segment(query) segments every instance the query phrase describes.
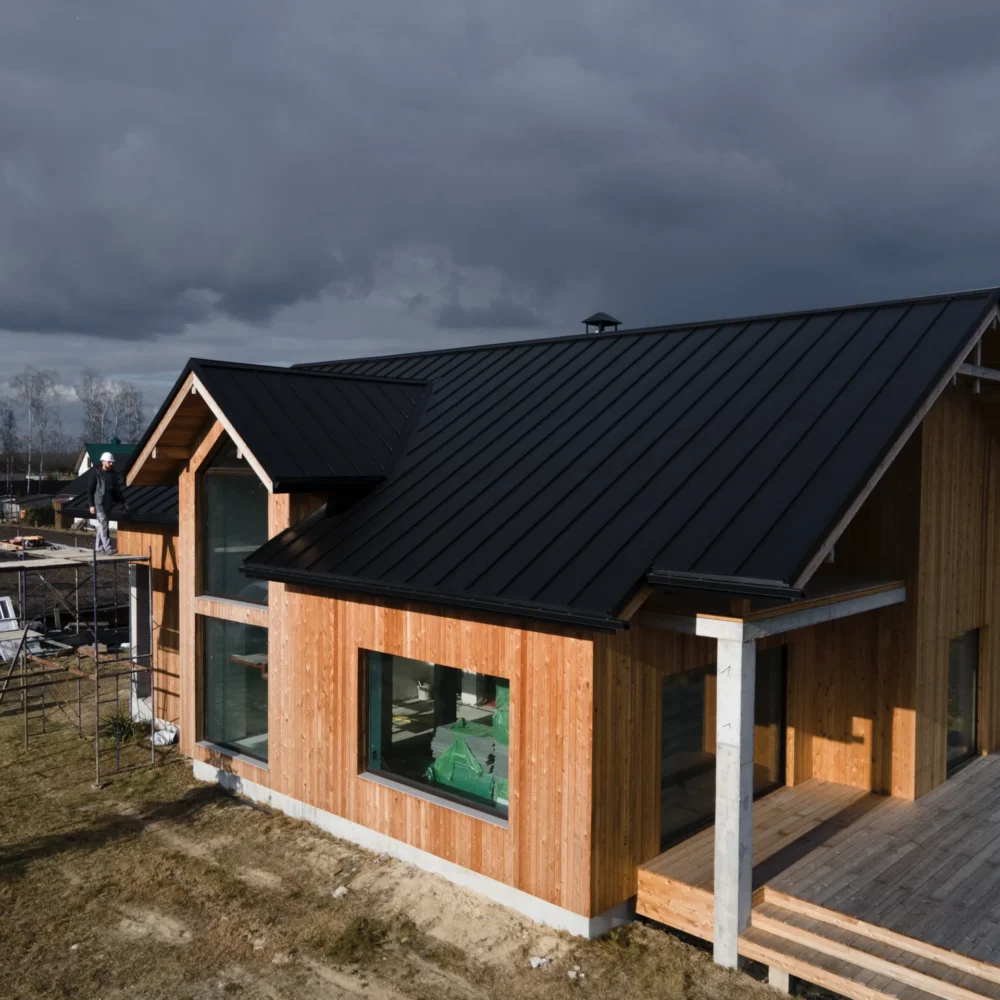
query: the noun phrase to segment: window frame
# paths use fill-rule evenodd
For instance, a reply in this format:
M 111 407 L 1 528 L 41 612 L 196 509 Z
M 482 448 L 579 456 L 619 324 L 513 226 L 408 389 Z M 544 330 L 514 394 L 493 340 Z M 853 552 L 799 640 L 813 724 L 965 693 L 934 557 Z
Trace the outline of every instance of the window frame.
M 358 647 L 358 750 L 357 775 L 363 780 L 404 793 L 418 799 L 506 829 L 508 828 L 515 808 L 513 792 L 515 773 L 510 767 L 508 778 L 508 802 L 506 815 L 458 795 L 452 794 L 438 786 L 409 779 L 396 773 L 373 768 L 370 764 L 371 712 L 371 699 L 369 655 L 397 656 L 405 660 L 418 658 L 365 647 Z M 498 674 L 490 674 L 481 669 L 452 667 L 435 661 L 435 665 L 462 673 L 464 671 L 507 682 L 510 690 L 511 705 L 513 706 L 515 686 L 512 679 Z M 508 746 L 513 746 L 513 735 Z
M 195 478 L 195 597 L 222 603 L 266 609 L 269 603 L 267 592 L 261 601 L 249 601 L 245 599 L 214 593 L 205 588 L 206 531 L 205 476 L 231 474 L 243 478 L 251 474 L 265 491 L 265 537 L 262 546 L 270 539 L 270 506 L 271 494 L 252 465 L 243 457 L 243 461 L 247 462 L 248 470 L 230 470 L 226 472 L 213 472 L 212 467 L 222 450 L 228 446 L 234 447 L 239 455 L 240 447 L 224 429 L 222 434 L 198 469 Z
M 210 621 L 262 629 L 267 635 L 268 653 L 270 657 L 270 630 L 267 625 L 252 621 L 248 621 L 239 616 L 227 617 L 208 615 L 195 612 L 196 665 L 198 684 L 196 703 L 197 710 L 196 727 L 197 738 L 196 745 L 226 757 L 244 762 L 263 771 L 269 770 L 269 759 L 255 756 L 235 746 L 210 740 L 205 736 L 208 701 L 206 693 L 206 623 Z M 268 736 L 270 732 L 271 701 L 270 678 L 267 677 L 267 702 Z
M 775 782 L 754 791 L 752 798 L 755 802 L 787 786 L 787 764 L 789 647 L 785 642 L 762 650 L 758 649 L 755 662 L 755 672 L 759 665 L 760 654 L 777 650 L 780 656 L 778 669 L 781 695 L 779 711 L 779 732 L 777 762 L 778 777 Z M 670 832 L 666 837 L 660 830 L 660 852 L 669 850 L 717 822 L 713 813 Z M 717 662 L 662 676 L 660 682 L 660 711 L 662 712 L 663 685 L 673 678 L 685 673 L 717 670 Z M 661 777 L 657 800 L 658 817 L 662 806 L 663 785 Z M 757 686 L 755 677 L 755 712 L 756 708 Z
M 980 626 L 955 634 L 949 638 L 948 651 L 947 682 L 949 693 L 945 706 L 945 777 L 950 778 L 980 756 L 982 697 L 983 630 Z M 948 760 L 948 736 L 950 729 L 948 718 L 950 714 L 951 654 L 953 643 L 971 633 L 975 633 L 976 639 L 975 645 L 976 655 L 972 689 L 972 706 L 971 719 L 972 729 L 969 749 L 967 753 L 952 760 Z

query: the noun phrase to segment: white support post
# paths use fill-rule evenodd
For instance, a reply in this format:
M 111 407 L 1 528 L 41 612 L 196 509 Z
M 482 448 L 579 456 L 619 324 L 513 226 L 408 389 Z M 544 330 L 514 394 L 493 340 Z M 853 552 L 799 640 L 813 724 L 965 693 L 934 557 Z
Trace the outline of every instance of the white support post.
M 717 667 L 716 800 L 714 891 L 714 960 L 721 965 L 734 968 L 738 965 L 738 938 L 749 924 L 752 892 L 752 834 L 755 661 L 755 642 L 743 636 L 718 640 Z

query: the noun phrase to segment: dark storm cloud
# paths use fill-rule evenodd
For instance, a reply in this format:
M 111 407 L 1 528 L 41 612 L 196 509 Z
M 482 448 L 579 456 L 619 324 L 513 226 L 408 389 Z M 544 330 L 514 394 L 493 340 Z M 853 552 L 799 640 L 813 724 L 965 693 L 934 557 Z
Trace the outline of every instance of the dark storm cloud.
M 426 330 L 569 328 L 593 309 L 607 309 L 632 324 L 990 283 L 1000 279 L 996 40 L 1000 8 L 985 2 L 845 0 L 832 6 L 773 0 L 689 3 L 443 0 L 435 4 L 249 0 L 104 0 L 88 4 L 37 0 L 5 6 L 0 37 L 0 329 L 45 333 L 60 331 L 129 339 L 171 334 L 216 321 L 262 324 L 304 302 L 368 300 L 381 279 L 402 317 L 424 316 Z M 390 258 L 436 261 L 396 289 Z
M 520 304 L 497 299 L 486 306 L 464 307 L 456 303 L 450 303 L 435 310 L 435 322 L 443 329 L 461 330 L 474 329 L 534 329 L 544 325 L 543 320 L 529 308 Z

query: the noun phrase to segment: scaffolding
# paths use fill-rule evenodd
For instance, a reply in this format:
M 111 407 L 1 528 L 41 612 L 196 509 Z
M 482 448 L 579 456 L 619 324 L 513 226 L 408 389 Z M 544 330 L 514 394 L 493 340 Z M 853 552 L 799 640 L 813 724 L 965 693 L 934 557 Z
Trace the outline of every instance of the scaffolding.
M 121 678 L 127 677 L 129 713 L 134 719 L 133 700 L 140 679 L 148 680 L 150 767 L 155 767 L 156 717 L 154 671 L 155 630 L 151 577 L 152 549 L 147 556 L 108 554 L 65 548 L 11 553 L 15 558 L 0 558 L 0 594 L 10 573 L 17 575 L 18 601 L 16 621 L 6 620 L 0 635 L 0 648 L 14 654 L 0 658 L 0 711 L 8 696 L 18 695 L 24 722 L 24 749 L 29 747 L 31 718 L 40 719 L 41 733 L 47 732 L 48 713 L 57 708 L 84 739 L 84 685 L 93 681 L 93 737 L 96 787 L 110 774 L 121 774 Z M 150 569 L 147 650 L 138 649 L 134 616 L 129 580 L 123 605 L 119 585 L 119 565 L 146 564 Z M 75 719 L 62 699 L 48 697 L 50 688 L 76 682 Z M 113 746 L 102 747 L 102 706 L 115 705 L 112 722 Z M 72 584 L 57 585 L 49 577 L 50 571 L 72 570 Z M 114 770 L 102 769 L 102 755 L 114 752 Z M 121 643 L 123 606 L 128 617 L 127 644 Z M 92 674 L 84 668 L 85 660 L 92 661 Z M 81 609 L 81 596 L 89 592 L 90 608 L 85 597 Z M 107 695 L 113 680 L 114 697 Z M 35 597 L 34 616 L 30 603 Z

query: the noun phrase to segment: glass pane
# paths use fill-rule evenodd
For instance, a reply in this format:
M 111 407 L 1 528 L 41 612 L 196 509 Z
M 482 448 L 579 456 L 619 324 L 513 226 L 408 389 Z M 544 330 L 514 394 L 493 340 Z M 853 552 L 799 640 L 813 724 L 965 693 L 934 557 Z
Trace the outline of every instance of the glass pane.
M 268 629 L 216 619 L 203 618 L 204 652 L 204 739 L 224 747 L 266 761 L 268 756 Z
M 203 584 L 205 594 L 265 604 L 267 600 L 267 581 L 250 579 L 241 572 L 240 566 L 247 557 L 267 541 L 267 491 L 247 462 L 237 456 L 235 445 L 228 440 L 203 473 L 201 493 L 202 516 Z
M 475 805 L 504 817 L 508 812 L 508 764 L 511 718 L 508 680 L 390 654 L 366 651 L 368 678 L 368 769 L 405 782 L 432 789 L 435 793 Z
M 716 665 L 665 677 L 662 688 L 661 785 L 661 842 L 665 845 L 714 821 L 715 802 L 716 678 Z M 785 650 L 784 646 L 757 653 L 755 688 L 754 794 L 762 794 L 784 783 L 785 707 Z
M 949 681 L 947 755 L 947 765 L 951 767 L 971 757 L 977 750 L 976 716 L 977 708 L 979 634 L 977 629 L 962 634 L 951 640 L 949 652 Z

